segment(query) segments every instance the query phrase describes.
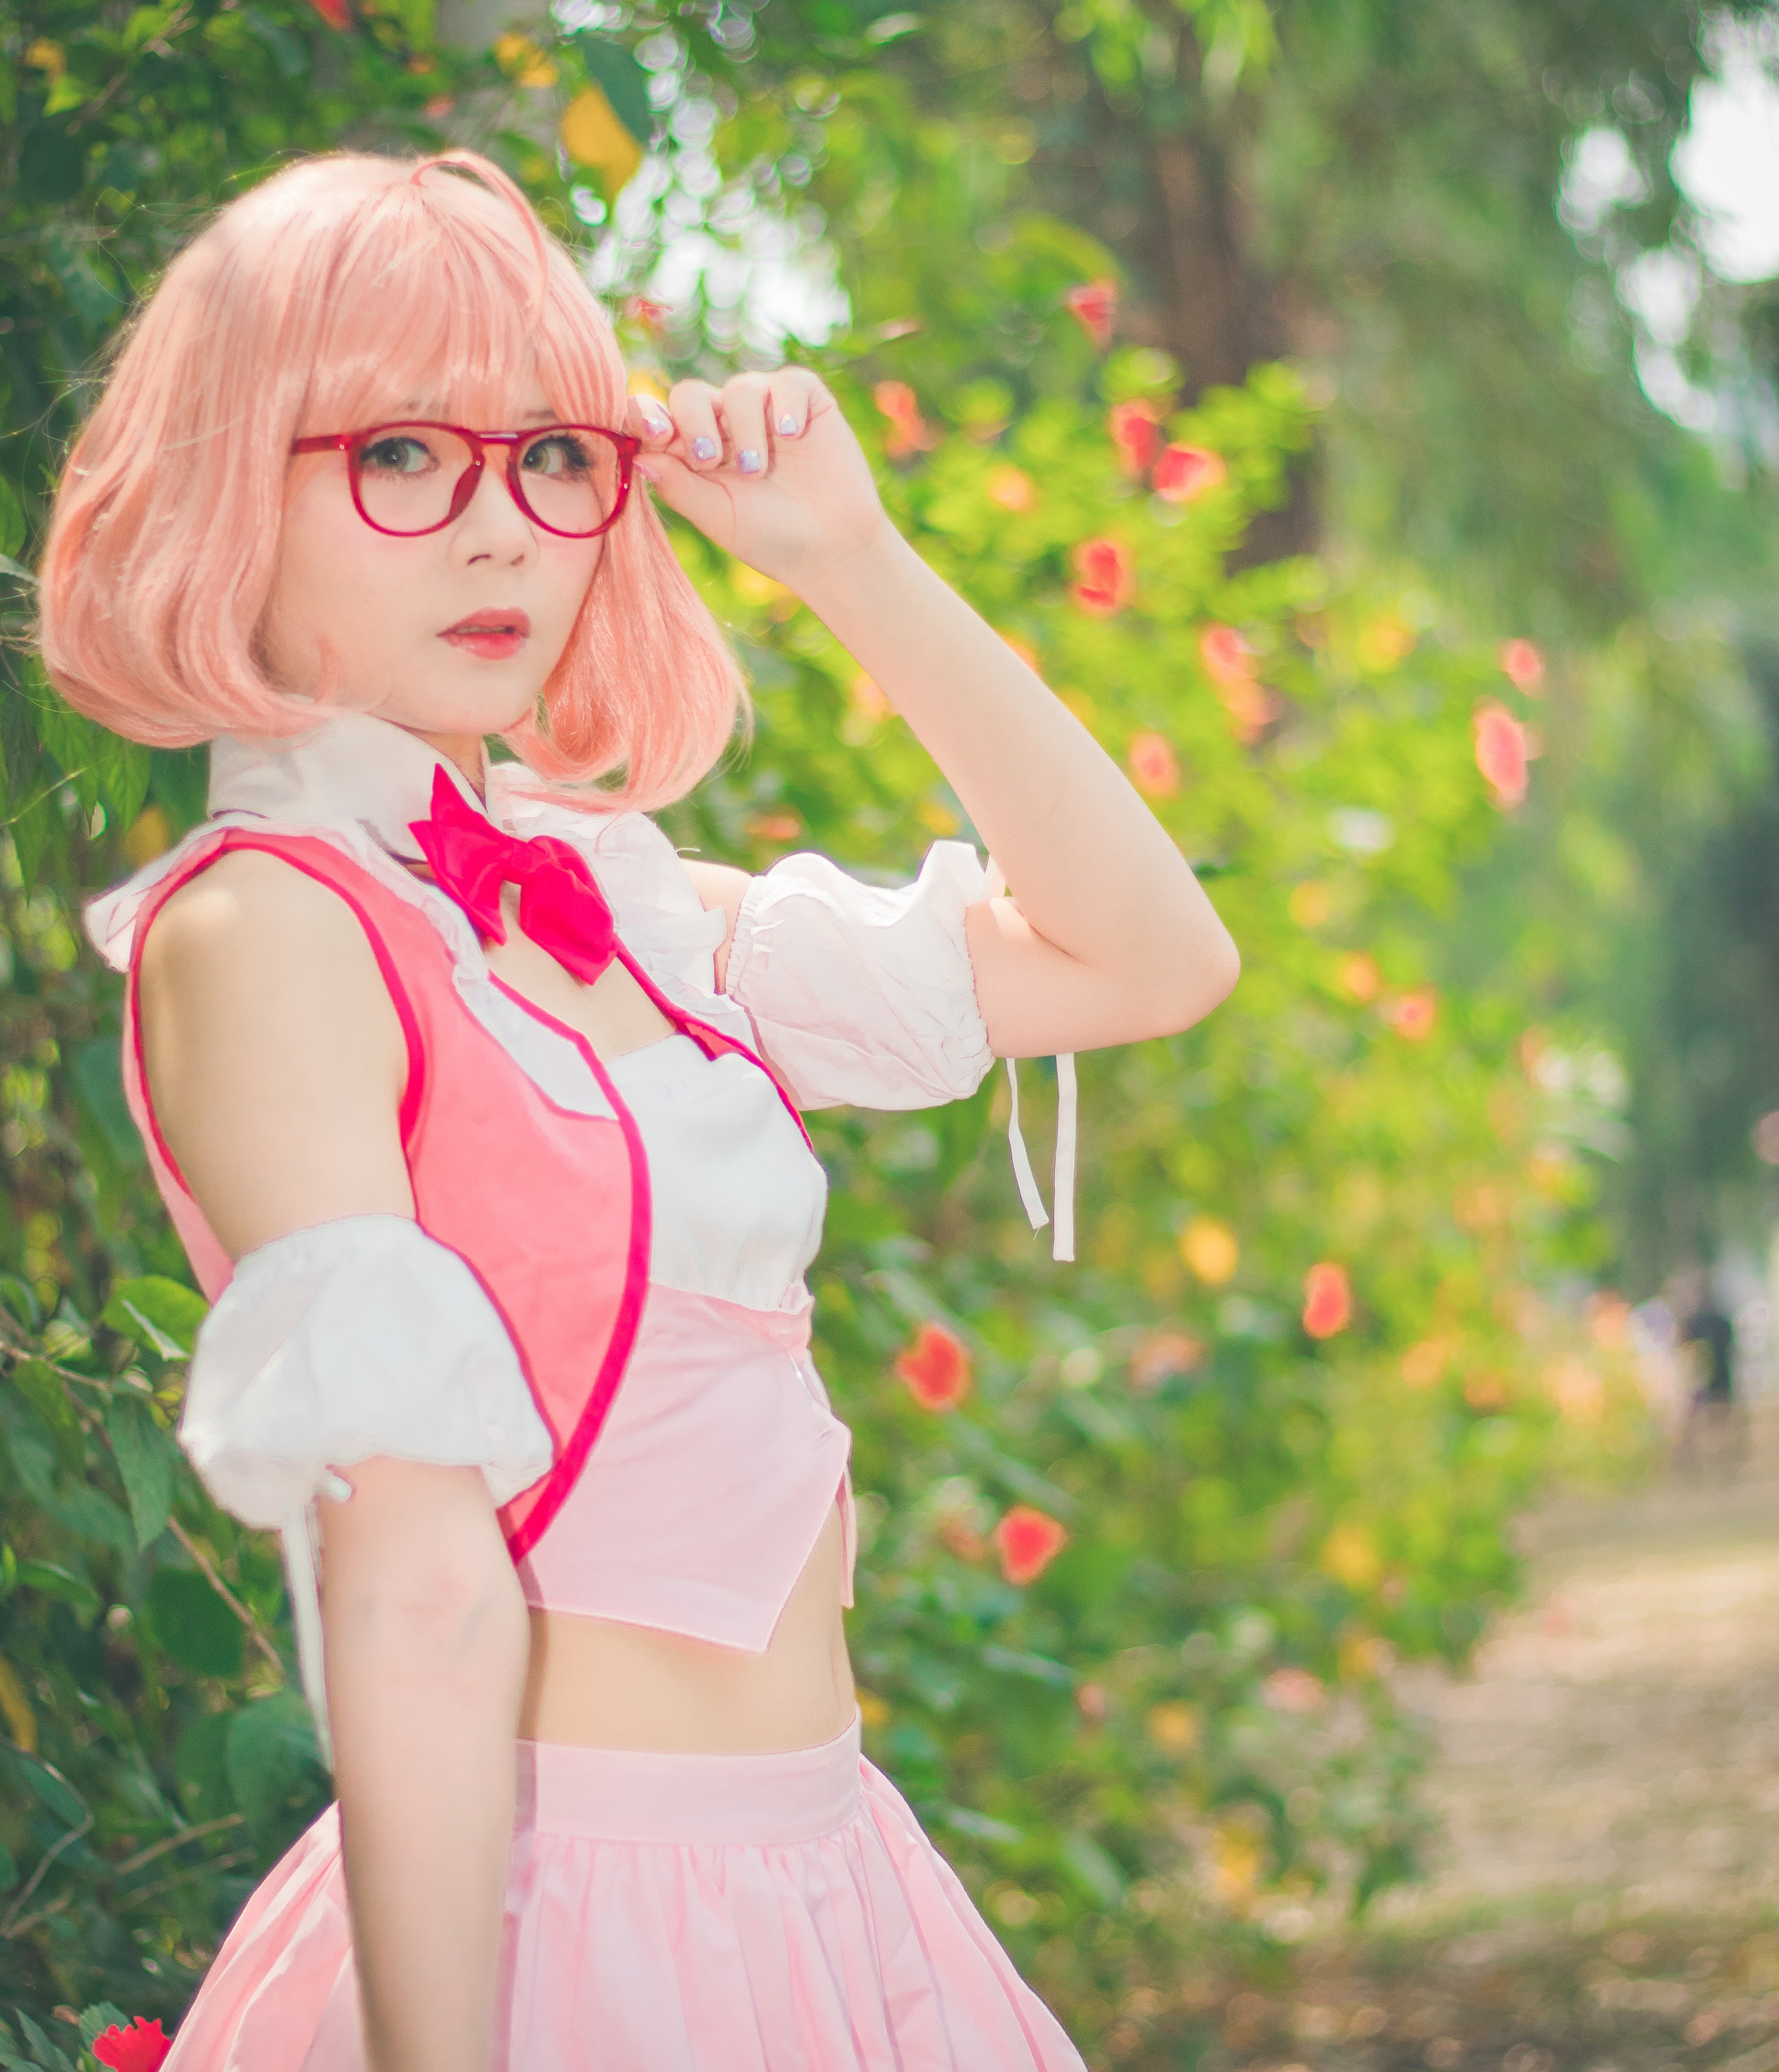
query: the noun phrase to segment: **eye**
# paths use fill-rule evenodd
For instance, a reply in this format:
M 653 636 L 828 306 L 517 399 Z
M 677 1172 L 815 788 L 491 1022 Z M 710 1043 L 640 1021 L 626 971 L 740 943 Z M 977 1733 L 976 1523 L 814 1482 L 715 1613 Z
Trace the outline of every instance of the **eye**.
M 585 440 L 575 433 L 555 430 L 529 443 L 524 450 L 521 466 L 529 473 L 559 479 L 582 479 L 593 471 L 594 462 Z
M 437 457 L 423 438 L 414 434 L 399 434 L 384 436 L 360 449 L 360 462 L 361 470 L 390 475 L 415 475 L 427 472 L 439 466 Z

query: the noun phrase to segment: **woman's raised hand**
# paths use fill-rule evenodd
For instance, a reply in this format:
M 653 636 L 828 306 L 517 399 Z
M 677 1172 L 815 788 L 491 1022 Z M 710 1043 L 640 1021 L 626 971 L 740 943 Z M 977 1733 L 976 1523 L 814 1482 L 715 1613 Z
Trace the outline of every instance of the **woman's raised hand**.
M 678 383 L 665 406 L 649 396 L 631 398 L 630 426 L 644 443 L 637 466 L 660 497 L 721 547 L 760 572 L 797 591 L 838 559 L 871 546 L 887 523 L 866 457 L 830 394 L 814 374 L 797 367 L 735 376 L 719 389 L 698 380 Z

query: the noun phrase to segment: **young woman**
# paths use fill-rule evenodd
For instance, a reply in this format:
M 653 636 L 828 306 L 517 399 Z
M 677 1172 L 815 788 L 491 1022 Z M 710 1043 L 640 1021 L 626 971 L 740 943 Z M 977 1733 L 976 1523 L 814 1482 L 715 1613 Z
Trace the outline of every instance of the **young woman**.
M 496 167 L 458 153 L 419 163 L 348 155 L 297 165 L 229 207 L 181 257 L 137 321 L 66 475 L 43 568 L 43 653 L 76 706 L 141 742 L 212 742 L 211 819 L 93 910 L 93 933 L 129 977 L 125 1076 L 163 1193 L 214 1307 L 196 1355 L 181 1437 L 214 1493 L 248 1522 L 283 1530 L 302 1659 L 339 1798 L 249 1900 L 178 2033 L 171 2072 L 1051 2072 L 1081 2062 L 859 1742 L 842 1626 L 854 1556 L 846 1438 L 808 1360 L 808 1294 L 826 1194 L 799 1108 L 925 1106 L 969 1093 L 997 1056 L 1073 1051 L 1182 1030 L 1228 993 L 1236 953 L 1175 846 L 1068 710 L 890 528 L 858 445 L 818 380 L 795 368 L 632 399 L 610 331 L 572 265 Z M 915 884 L 889 892 L 799 856 L 761 876 L 679 857 L 643 810 L 684 794 L 723 751 L 742 697 L 732 660 L 667 545 L 649 491 L 816 612 L 904 714 L 951 783 L 1011 890 L 994 897 L 974 849 L 939 844 Z

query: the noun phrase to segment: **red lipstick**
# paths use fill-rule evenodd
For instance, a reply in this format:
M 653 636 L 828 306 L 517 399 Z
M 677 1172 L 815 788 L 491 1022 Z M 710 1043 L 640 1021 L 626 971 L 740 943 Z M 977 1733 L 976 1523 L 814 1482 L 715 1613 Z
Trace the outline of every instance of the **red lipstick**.
M 489 660 L 507 659 L 520 652 L 530 634 L 530 620 L 524 610 L 492 608 L 470 615 L 439 636 L 455 648 Z

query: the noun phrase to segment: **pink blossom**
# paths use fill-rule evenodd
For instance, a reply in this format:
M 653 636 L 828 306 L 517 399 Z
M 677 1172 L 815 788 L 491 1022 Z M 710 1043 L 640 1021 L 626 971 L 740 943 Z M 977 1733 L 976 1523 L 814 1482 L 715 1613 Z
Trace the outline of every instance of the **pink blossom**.
M 1476 767 L 1491 787 L 1497 806 L 1505 810 L 1518 806 L 1526 796 L 1528 783 L 1529 744 L 1525 728 L 1508 711 L 1491 700 L 1477 705 L 1473 716 L 1474 750 Z
M 1210 450 L 1177 442 L 1168 445 L 1156 462 L 1153 481 L 1155 492 L 1168 502 L 1187 503 L 1221 484 L 1227 477 L 1228 467 L 1221 454 Z
M 937 1412 L 949 1411 L 968 1394 L 971 1382 L 971 1366 L 968 1354 L 958 1338 L 942 1325 L 930 1322 L 922 1324 L 911 1344 L 897 1357 L 894 1370 L 922 1407 Z
M 1065 308 L 1084 327 L 1097 348 L 1103 352 L 1110 344 L 1118 299 L 1118 287 L 1114 280 L 1106 278 L 1091 283 L 1080 284 L 1070 288 L 1063 298 Z
M 1311 1337 L 1320 1339 L 1332 1336 L 1347 1326 L 1351 1319 L 1351 1299 L 1347 1275 L 1340 1264 L 1320 1261 L 1310 1268 L 1305 1280 L 1305 1299 L 1302 1318 L 1303 1328 Z
M 995 1527 L 992 1538 L 999 1553 L 1003 1576 L 1009 1583 L 1022 1586 L 1037 1579 L 1067 1543 L 1069 1535 L 1059 1522 L 1032 1507 L 1020 1505 L 1011 1507 Z
M 1517 689 L 1526 696 L 1541 696 L 1546 665 L 1541 650 L 1534 643 L 1522 637 L 1503 642 L 1498 656 L 1501 668 Z

